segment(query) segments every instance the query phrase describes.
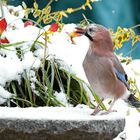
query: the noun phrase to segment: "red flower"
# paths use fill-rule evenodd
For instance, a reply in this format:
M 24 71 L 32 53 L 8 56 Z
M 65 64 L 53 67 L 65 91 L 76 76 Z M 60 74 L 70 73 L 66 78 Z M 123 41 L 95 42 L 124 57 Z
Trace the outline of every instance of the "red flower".
M 58 29 L 59 28 L 58 24 L 54 23 L 53 23 L 48 30 L 48 31 L 52 32 L 56 32 Z
M 0 43 L 9 43 L 8 39 L 5 37 L 0 39 Z
M 0 19 L 0 37 L 5 29 L 6 31 L 7 25 L 7 23 L 5 18 L 4 17 L 1 21 Z
M 24 27 L 31 26 L 33 26 L 35 24 L 31 21 L 27 21 L 25 22 L 24 23 Z

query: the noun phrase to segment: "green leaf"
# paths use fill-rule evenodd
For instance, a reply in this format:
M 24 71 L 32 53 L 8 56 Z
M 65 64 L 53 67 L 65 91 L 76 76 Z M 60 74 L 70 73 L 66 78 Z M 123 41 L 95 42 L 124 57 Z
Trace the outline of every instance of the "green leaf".
M 37 2 L 33 2 L 35 3 L 33 5 L 35 9 L 38 9 L 38 5 Z
M 49 14 L 51 11 L 51 6 L 48 6 L 45 10 L 45 14 Z

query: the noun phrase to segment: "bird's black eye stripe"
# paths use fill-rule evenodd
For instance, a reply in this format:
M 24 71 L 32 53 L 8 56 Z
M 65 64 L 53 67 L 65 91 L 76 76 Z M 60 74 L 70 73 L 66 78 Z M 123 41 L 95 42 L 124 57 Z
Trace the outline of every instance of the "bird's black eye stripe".
M 87 36 L 92 42 L 93 40 L 93 38 L 86 32 L 85 31 L 85 36 Z

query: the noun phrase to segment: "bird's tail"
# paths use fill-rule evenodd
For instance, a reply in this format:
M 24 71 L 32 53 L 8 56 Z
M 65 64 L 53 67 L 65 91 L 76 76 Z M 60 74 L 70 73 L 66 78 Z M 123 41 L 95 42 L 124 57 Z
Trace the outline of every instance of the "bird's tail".
M 136 98 L 133 94 L 130 94 L 127 101 L 129 105 L 130 104 L 132 106 L 137 107 L 135 108 L 140 108 L 140 100 Z
M 134 107 L 139 108 L 140 108 L 140 100 L 133 95 L 133 94 L 129 92 L 129 95 L 127 91 L 126 95 L 127 94 L 127 96 L 124 97 L 126 98 L 123 98 L 125 102 L 129 104 Z

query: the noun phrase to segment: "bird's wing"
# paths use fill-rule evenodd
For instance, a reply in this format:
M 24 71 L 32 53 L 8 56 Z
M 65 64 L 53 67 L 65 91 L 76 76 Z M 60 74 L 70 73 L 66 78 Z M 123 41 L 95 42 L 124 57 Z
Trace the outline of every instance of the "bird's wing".
M 118 79 L 124 83 L 128 90 L 130 89 L 130 86 L 128 82 L 127 74 L 125 73 L 124 69 L 121 64 L 117 57 L 114 55 L 115 56 L 111 58 L 112 62 L 113 62 L 114 70 L 115 73 Z

